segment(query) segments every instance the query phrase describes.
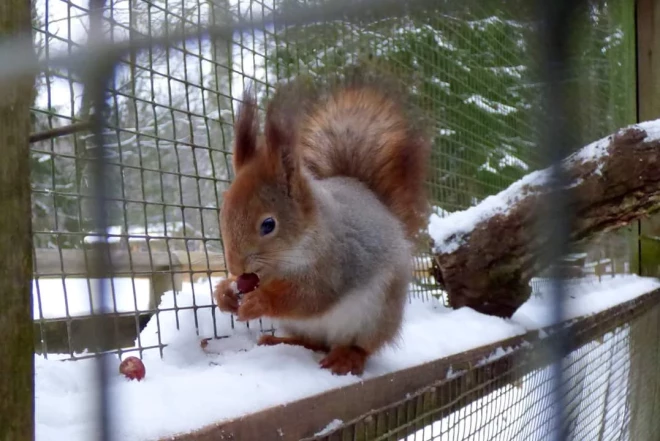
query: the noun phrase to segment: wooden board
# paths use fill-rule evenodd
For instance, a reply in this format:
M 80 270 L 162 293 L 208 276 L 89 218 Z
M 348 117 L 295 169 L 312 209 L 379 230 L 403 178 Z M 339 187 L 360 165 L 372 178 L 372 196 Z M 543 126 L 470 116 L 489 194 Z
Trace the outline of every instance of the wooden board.
M 540 340 L 538 330 L 466 352 L 332 390 L 242 417 L 212 425 L 191 433 L 166 438 L 170 441 L 260 440 L 298 441 L 305 438 L 314 439 L 314 435 L 335 419 L 369 425 L 374 420 L 377 428 L 379 417 L 395 406 L 407 407 L 410 412 L 398 413 L 406 417 L 396 423 L 396 428 L 415 419 L 421 410 L 441 409 L 432 415 L 435 420 L 464 406 L 507 384 L 516 383 L 523 375 L 547 365 L 548 360 L 542 355 L 546 346 L 552 344 L 552 333 L 557 327 L 543 328 L 549 336 Z M 597 314 L 571 321 L 568 330 L 571 335 L 571 352 L 586 344 L 627 323 L 660 304 L 660 289 Z M 488 363 L 479 363 L 499 347 L 515 349 L 508 354 Z M 407 433 L 414 433 L 423 424 L 423 420 L 408 427 Z M 465 370 L 463 375 L 447 378 L 449 367 L 454 372 Z M 343 434 L 352 439 L 353 425 L 349 424 Z M 396 439 L 404 438 L 405 433 L 397 433 Z M 477 387 L 488 382 L 490 387 Z
M 73 249 L 37 249 L 35 253 L 34 270 L 34 277 L 53 277 L 65 275 L 71 277 L 97 277 L 101 274 L 95 274 L 92 262 L 94 254 L 91 250 Z M 175 253 L 157 252 L 141 252 L 111 251 L 110 257 L 115 275 L 148 275 L 153 272 L 168 271 L 181 265 Z

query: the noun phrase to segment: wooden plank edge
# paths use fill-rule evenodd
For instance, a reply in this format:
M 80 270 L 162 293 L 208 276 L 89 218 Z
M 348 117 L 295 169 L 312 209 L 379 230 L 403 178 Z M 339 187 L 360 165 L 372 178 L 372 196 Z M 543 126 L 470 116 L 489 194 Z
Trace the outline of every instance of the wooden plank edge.
M 324 392 L 237 418 L 213 424 L 192 432 L 161 438 L 173 441 L 247 440 L 276 440 L 289 441 L 325 439 L 373 415 L 405 402 L 434 388 L 446 387 L 464 395 L 458 408 L 463 407 L 500 387 L 513 382 L 525 375 L 548 364 L 548 360 L 541 360 L 537 355 L 539 347 L 549 344 L 556 329 L 567 328 L 572 334 L 570 352 L 577 349 L 639 316 L 660 302 L 660 289 L 642 295 L 637 298 L 596 314 L 571 320 L 558 325 L 543 328 L 454 355 Z M 469 391 L 459 390 L 454 383 L 465 375 L 470 375 L 471 386 L 501 377 L 497 388 L 480 389 Z M 321 437 L 313 437 L 334 418 L 346 422 L 342 426 Z M 499 348 L 507 350 L 509 354 L 483 364 L 484 359 L 494 353 Z M 450 406 L 443 412 L 434 414 L 434 420 L 458 409 L 454 406 Z M 452 372 L 465 371 L 461 374 L 447 378 L 450 367 Z M 413 425 L 409 432 L 413 433 L 418 429 Z M 403 438 L 405 433 L 396 437 Z M 435 396 L 444 396 L 437 392 Z
M 518 346 L 509 354 L 487 363 L 482 363 L 449 379 L 443 378 L 383 408 L 372 410 L 351 421 L 346 422 L 325 435 L 304 438 L 300 441 L 318 441 L 327 440 L 365 419 L 373 418 L 430 394 L 445 398 L 433 406 L 427 406 L 421 414 L 412 417 L 407 423 L 409 427 L 404 431 L 398 429 L 379 433 L 380 439 L 389 436 L 397 440 L 403 439 L 429 424 L 426 420 L 436 421 L 467 406 L 504 386 L 517 384 L 525 375 L 548 366 L 551 361 L 545 356 L 557 334 L 552 334 L 546 338 L 541 338 L 538 331 L 531 331 L 523 337 L 524 343 Z M 566 355 L 596 341 L 602 342 L 604 335 L 632 321 L 660 303 L 660 290 L 655 290 L 627 303 L 618 305 L 605 313 L 586 317 L 568 322 L 567 330 L 571 336 L 571 343 Z M 461 388 L 461 381 L 471 386 L 468 390 Z

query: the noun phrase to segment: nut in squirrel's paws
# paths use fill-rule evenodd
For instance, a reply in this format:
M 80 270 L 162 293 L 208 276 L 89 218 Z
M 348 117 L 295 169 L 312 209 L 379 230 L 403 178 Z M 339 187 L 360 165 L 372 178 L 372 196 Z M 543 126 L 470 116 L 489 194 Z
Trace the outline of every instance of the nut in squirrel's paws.
M 239 293 L 243 293 L 243 294 L 251 292 L 256 289 L 259 285 L 259 276 L 254 273 L 246 273 L 239 276 L 236 280 L 236 287 Z
M 243 294 L 251 292 L 259 286 L 259 277 L 253 273 L 247 273 L 235 278 L 230 278 L 223 280 L 216 285 L 214 292 L 214 296 L 219 309 L 224 312 L 228 312 L 233 314 L 237 314 L 240 306 Z
M 322 368 L 329 369 L 334 375 L 346 375 L 349 373 L 356 375 L 362 375 L 366 361 L 368 355 L 366 351 L 356 346 L 341 346 L 333 348 L 327 356 L 320 361 L 320 365 Z

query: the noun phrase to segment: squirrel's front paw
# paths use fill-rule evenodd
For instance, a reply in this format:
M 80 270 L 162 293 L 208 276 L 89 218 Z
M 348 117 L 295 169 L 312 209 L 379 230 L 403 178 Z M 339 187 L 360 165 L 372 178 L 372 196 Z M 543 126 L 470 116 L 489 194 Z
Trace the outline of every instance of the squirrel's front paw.
M 213 294 L 219 309 L 224 312 L 235 314 L 238 312 L 239 306 L 239 298 L 232 288 L 232 283 L 235 282 L 235 278 L 231 277 L 219 282 L 216 286 Z
M 237 312 L 238 320 L 243 321 L 255 320 L 267 314 L 270 310 L 268 299 L 266 297 L 258 288 L 256 290 L 246 294 Z

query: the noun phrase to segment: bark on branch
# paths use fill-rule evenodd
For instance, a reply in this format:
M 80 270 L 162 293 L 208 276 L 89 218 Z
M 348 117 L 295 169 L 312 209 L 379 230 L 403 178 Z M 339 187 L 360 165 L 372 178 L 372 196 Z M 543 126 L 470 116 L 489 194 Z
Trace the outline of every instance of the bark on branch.
M 547 263 L 541 261 L 541 252 L 549 236 L 538 228 L 537 217 L 550 215 L 544 205 L 544 197 L 548 192 L 548 170 L 541 170 L 528 175 L 502 192 L 463 212 L 453 213 L 443 219 L 432 219 L 429 229 L 433 242 L 435 279 L 448 293 L 450 306 L 455 308 L 467 306 L 485 314 L 509 317 L 529 298 L 531 291 L 529 280 Z M 571 241 L 580 242 L 596 234 L 621 227 L 660 208 L 660 119 L 623 129 L 610 136 L 588 145 L 565 160 L 563 164 L 570 179 L 570 185 L 561 191 L 571 192 L 571 209 L 575 215 Z

